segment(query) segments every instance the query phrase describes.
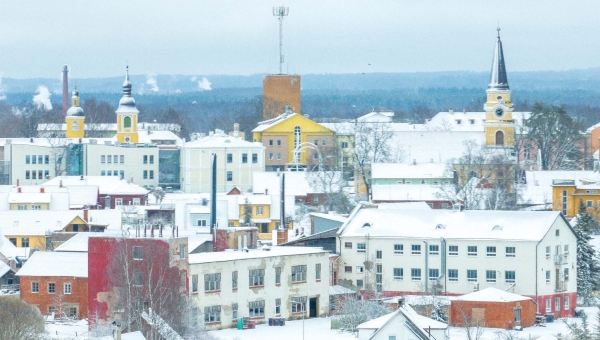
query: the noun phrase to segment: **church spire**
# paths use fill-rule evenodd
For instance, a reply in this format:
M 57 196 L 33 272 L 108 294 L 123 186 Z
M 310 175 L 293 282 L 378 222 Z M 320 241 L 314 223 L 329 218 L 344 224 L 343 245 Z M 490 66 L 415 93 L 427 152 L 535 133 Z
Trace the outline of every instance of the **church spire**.
M 505 90 L 509 90 L 509 88 L 506 71 L 503 53 L 502 43 L 500 37 L 500 26 L 497 29 L 498 34 L 494 52 L 490 81 L 487 89 Z
M 123 88 L 124 96 L 126 96 L 130 97 L 131 95 L 132 84 L 131 84 L 129 76 L 129 69 L 127 64 L 126 69 L 126 77 L 123 84 Z

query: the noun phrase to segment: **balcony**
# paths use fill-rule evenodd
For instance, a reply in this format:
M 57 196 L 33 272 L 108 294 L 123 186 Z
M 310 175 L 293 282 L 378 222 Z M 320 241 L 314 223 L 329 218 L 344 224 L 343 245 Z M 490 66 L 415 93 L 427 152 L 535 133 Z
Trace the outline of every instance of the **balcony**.
M 568 281 L 556 281 L 555 290 L 557 292 L 564 292 L 568 289 L 567 288 Z
M 554 258 L 555 265 L 567 265 L 568 263 L 568 256 L 564 254 L 556 254 Z

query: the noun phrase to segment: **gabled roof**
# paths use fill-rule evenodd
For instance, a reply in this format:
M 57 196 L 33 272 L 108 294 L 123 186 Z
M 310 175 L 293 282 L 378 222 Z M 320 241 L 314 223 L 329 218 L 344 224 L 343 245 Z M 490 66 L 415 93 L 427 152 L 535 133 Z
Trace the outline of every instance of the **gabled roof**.
M 194 141 L 188 142 L 184 144 L 183 148 L 247 148 L 245 149 L 252 148 L 259 150 L 265 148 L 262 144 L 258 142 L 249 142 L 237 137 L 230 136 L 219 130 L 213 134 L 199 139 Z
M 520 301 L 531 300 L 531 298 L 512 293 L 492 287 L 488 287 L 488 288 L 464 295 L 458 297 L 454 300 L 461 301 L 484 302 L 513 302 Z
M 4 275 L 10 271 L 12 271 L 11 267 L 6 264 L 5 263 L 0 261 L 0 278 L 4 276 Z
M 48 231 L 59 231 L 63 229 L 76 218 L 83 218 L 83 212 L 80 210 L 12 210 L 8 211 L 3 211 L 0 220 L 0 232 L 6 236 L 13 235 L 25 235 L 38 236 L 43 235 Z
M 19 276 L 47 276 L 45 277 L 58 276 L 88 278 L 88 254 L 84 252 L 56 252 L 36 251 L 16 274 Z
M 286 121 L 293 120 L 302 120 L 309 124 L 315 124 L 312 126 L 318 126 L 325 130 L 332 131 L 324 125 L 313 121 L 306 117 L 300 114 L 296 113 L 289 114 L 285 113 L 277 117 L 266 121 L 259 122 L 257 127 L 251 131 L 254 132 L 263 132 L 276 126 Z M 292 130 L 288 132 L 293 132 Z

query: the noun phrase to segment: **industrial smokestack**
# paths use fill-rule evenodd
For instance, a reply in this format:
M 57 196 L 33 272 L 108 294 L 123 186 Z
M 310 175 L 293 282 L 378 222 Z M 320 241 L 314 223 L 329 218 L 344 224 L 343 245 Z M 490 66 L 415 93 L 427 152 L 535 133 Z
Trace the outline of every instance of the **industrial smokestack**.
M 285 230 L 287 228 L 284 228 L 285 222 L 285 173 L 281 173 L 280 180 L 280 228 L 281 230 Z
M 69 107 L 69 98 L 68 77 L 68 66 L 64 65 L 62 73 L 63 73 L 63 90 L 62 107 L 62 111 L 63 117 L 65 117 L 68 109 Z
M 217 191 L 216 178 L 217 174 L 216 169 L 217 155 L 212 153 L 211 158 L 211 191 L 210 214 L 210 235 L 214 234 L 214 230 L 213 230 L 216 226 L 216 189 Z

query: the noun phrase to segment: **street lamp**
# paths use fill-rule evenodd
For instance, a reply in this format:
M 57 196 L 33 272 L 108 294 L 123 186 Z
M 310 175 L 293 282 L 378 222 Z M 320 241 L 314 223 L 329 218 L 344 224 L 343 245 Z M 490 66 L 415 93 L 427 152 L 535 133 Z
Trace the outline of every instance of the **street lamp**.
M 302 335 L 302 339 L 304 340 L 305 330 L 304 326 L 305 326 L 304 322 L 306 310 L 305 312 L 305 304 L 304 302 L 292 299 L 292 303 L 299 304 L 303 307 L 301 307 L 302 311 L 302 331 L 303 329 Z

